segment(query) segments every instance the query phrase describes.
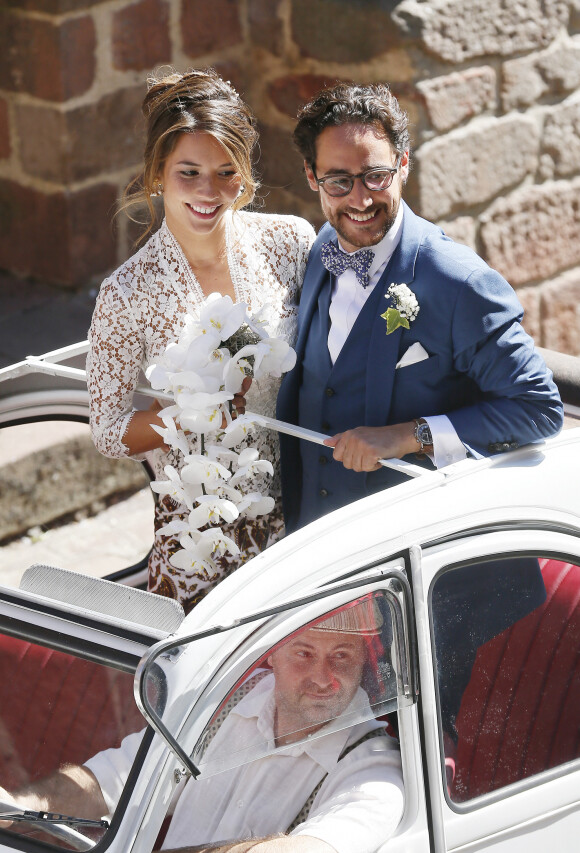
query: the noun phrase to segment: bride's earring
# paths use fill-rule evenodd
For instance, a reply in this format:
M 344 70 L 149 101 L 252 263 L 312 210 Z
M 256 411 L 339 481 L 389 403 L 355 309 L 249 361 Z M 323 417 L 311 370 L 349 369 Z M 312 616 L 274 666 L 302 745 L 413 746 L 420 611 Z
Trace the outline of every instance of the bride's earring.
M 163 193 L 163 186 L 161 182 L 157 182 L 152 189 L 150 193 L 151 198 L 152 197 L 157 197 L 162 195 Z

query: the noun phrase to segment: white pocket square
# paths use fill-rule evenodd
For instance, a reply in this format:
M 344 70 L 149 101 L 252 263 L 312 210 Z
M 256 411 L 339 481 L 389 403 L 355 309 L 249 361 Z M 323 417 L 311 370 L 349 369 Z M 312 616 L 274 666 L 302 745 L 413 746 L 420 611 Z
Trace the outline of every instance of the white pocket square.
M 408 348 L 396 365 L 396 368 L 404 367 L 428 359 L 429 355 L 419 342 L 416 342 Z

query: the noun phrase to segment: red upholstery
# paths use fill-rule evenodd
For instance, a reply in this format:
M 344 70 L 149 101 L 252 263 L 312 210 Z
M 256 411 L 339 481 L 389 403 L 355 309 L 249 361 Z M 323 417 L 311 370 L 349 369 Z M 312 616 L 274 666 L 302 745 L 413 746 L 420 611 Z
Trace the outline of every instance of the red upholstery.
M 543 605 L 479 649 L 468 686 L 464 694 L 457 720 L 458 741 L 455 758 L 456 770 L 450 793 L 455 801 L 464 801 L 580 756 L 580 567 L 548 559 L 540 562 L 547 591 L 547 600 Z
M 81 763 L 100 750 L 112 746 L 117 746 L 126 734 L 143 728 L 145 724 L 133 697 L 133 676 L 14 638 L 0 635 L 0 783 L 10 791 L 33 778 L 40 778 L 64 763 Z

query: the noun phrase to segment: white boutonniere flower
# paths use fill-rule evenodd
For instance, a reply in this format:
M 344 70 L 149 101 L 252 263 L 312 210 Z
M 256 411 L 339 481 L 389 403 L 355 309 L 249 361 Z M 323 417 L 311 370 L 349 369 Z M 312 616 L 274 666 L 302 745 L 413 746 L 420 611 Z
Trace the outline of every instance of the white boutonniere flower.
M 405 283 L 398 284 L 391 283 L 384 298 L 392 298 L 396 307 L 389 307 L 386 312 L 380 315 L 385 320 L 387 325 L 386 334 L 390 334 L 400 327 L 410 329 L 410 321 L 414 320 L 419 313 L 420 307 L 415 295 Z

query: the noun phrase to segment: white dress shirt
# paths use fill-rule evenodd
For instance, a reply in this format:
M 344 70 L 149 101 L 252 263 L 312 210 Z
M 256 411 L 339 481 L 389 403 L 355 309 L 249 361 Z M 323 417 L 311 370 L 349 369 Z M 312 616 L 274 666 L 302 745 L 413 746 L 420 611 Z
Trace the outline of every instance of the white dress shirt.
M 401 239 L 403 219 L 403 206 L 399 204 L 399 208 L 394 224 L 380 242 L 371 248 L 375 256 L 369 270 L 369 285 L 363 288 L 358 281 L 354 271 L 350 268 L 334 279 L 329 311 L 330 325 L 328 340 L 328 347 L 332 363 L 334 364 L 363 306 L 379 280 Z M 436 467 L 440 468 L 466 458 L 467 451 L 446 415 L 423 417 L 429 425 L 433 439 L 433 452 L 429 455 Z M 348 254 L 342 246 L 338 237 L 338 248 Z
M 372 853 L 393 834 L 402 816 L 404 800 L 400 755 L 396 741 L 389 737 L 378 737 L 366 741 L 336 763 L 345 746 L 379 725 L 375 719 L 273 752 L 274 676 L 269 674 L 234 707 L 213 739 L 204 758 L 209 764 L 221 752 L 230 756 L 239 748 L 243 750 L 261 745 L 262 757 L 252 761 L 246 760 L 236 767 L 208 776 L 188 780 L 177 802 L 163 848 L 168 849 L 273 835 L 285 831 L 297 816 L 320 780 L 328 773 L 314 801 L 307 820 L 296 827 L 291 834 L 315 837 L 327 842 L 339 853 Z M 99 782 L 108 807 L 113 810 L 126 781 L 140 738 L 131 734 L 118 748 L 104 751 L 86 763 Z M 368 704 L 366 694 L 359 688 L 349 708 Z

